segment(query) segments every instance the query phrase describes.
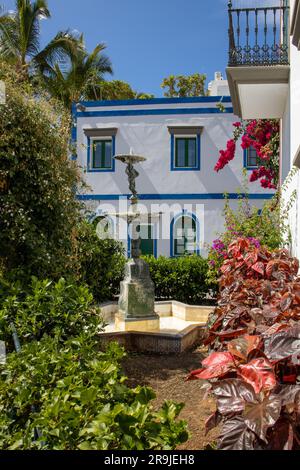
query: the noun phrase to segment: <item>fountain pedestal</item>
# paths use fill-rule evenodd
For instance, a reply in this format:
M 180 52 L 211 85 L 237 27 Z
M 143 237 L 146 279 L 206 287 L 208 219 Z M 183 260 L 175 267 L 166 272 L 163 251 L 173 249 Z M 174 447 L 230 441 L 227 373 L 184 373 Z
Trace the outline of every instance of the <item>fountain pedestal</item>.
M 125 269 L 125 277 L 121 284 L 121 288 L 119 302 L 119 310 L 115 317 L 115 326 L 118 331 L 158 331 L 160 328 L 160 317 L 155 312 L 155 288 L 150 276 L 150 272 L 148 264 L 140 258 L 141 253 L 140 246 L 140 235 L 137 236 L 140 215 L 138 211 L 138 196 L 135 181 L 139 174 L 134 167 L 135 164 L 145 161 L 145 157 L 134 155 L 120 155 L 113 157 L 126 165 L 126 173 L 128 177 L 129 184 L 129 188 L 132 194 L 131 199 L 131 213 L 127 213 L 127 220 L 128 226 L 131 222 L 135 233 L 131 240 L 131 253 L 132 259 L 127 262 Z
M 154 285 L 151 279 L 148 264 L 143 260 L 139 258 L 135 258 L 127 262 L 125 270 L 125 277 L 121 284 L 121 291 L 119 301 L 119 311 L 116 317 L 116 328 L 120 331 L 154 331 L 159 330 L 160 324 L 159 315 L 156 314 L 154 305 L 155 295 Z

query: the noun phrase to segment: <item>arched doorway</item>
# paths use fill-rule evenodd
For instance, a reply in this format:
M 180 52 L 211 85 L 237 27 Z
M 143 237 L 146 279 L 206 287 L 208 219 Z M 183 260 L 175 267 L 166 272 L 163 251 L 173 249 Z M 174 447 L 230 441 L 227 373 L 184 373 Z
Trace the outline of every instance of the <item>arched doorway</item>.
M 171 224 L 171 257 L 177 257 L 187 255 L 195 254 L 199 254 L 199 224 L 196 215 L 184 212 L 174 218 Z

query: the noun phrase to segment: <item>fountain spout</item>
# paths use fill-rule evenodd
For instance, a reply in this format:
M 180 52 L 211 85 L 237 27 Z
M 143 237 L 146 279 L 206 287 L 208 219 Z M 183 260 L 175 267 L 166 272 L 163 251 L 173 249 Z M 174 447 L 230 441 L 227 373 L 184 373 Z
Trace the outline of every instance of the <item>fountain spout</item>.
M 144 156 L 133 155 L 133 150 L 131 147 L 129 155 L 118 155 L 114 157 L 117 161 L 120 161 L 126 165 L 126 169 L 125 172 L 128 178 L 129 188 L 131 195 L 131 207 L 133 216 L 132 219 L 132 227 L 134 236 L 131 237 L 131 256 L 135 259 L 139 258 L 141 253 L 140 246 L 140 236 L 136 237 L 139 224 L 138 219 L 137 208 L 137 204 L 139 199 L 136 187 L 136 180 L 140 173 L 135 169 L 134 165 L 143 162 L 147 160 Z M 136 217 L 133 215 L 136 214 Z

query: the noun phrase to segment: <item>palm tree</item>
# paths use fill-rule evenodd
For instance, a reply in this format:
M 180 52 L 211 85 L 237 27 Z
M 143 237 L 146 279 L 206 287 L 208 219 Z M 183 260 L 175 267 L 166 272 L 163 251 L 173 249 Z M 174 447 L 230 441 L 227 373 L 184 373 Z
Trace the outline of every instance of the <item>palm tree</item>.
M 49 93 L 63 102 L 67 108 L 70 108 L 73 102 L 77 102 L 81 100 L 94 100 L 101 99 L 101 84 L 104 80 L 104 75 L 108 73 L 112 74 L 112 66 L 109 58 L 102 53 L 106 46 L 103 44 L 98 44 L 90 55 L 85 48 L 82 34 L 78 40 L 79 46 L 75 53 L 69 55 L 69 63 L 63 64 L 58 62 L 54 63 L 46 57 L 39 61 L 39 65 L 40 75 L 45 86 Z
M 40 50 L 40 20 L 50 18 L 47 0 L 16 0 L 14 12 L 5 12 L 0 15 L 0 56 L 6 61 L 15 66 L 22 78 L 30 78 L 42 83 L 51 96 L 58 98 L 70 109 L 72 102 L 82 99 L 97 99 L 101 96 L 99 83 L 103 82 L 105 73 L 112 73 L 111 61 L 102 53 L 105 48 L 105 44 L 99 44 L 92 53 L 88 54 L 85 48 L 83 37 L 68 31 L 61 31 L 48 43 L 44 49 Z
M 18 71 L 28 77 L 31 72 L 35 72 L 44 61 L 52 62 L 64 60 L 66 56 L 76 52 L 78 48 L 78 40 L 73 34 L 68 31 L 58 33 L 43 50 L 40 50 L 40 20 L 50 18 L 50 13 L 47 0 L 37 0 L 33 2 L 30 0 L 16 0 L 15 5 L 15 11 L 11 12 L 4 12 L 2 7 L 2 13 L 0 16 L 0 57 L 12 64 L 15 65 Z

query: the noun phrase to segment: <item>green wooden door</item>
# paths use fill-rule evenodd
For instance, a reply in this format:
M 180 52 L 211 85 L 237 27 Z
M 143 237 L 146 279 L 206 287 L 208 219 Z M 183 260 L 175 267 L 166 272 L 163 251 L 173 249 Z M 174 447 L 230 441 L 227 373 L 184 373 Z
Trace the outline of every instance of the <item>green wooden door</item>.
M 153 226 L 150 224 L 142 224 L 136 229 L 140 232 L 141 242 L 141 251 L 142 255 L 155 255 L 154 250 Z

